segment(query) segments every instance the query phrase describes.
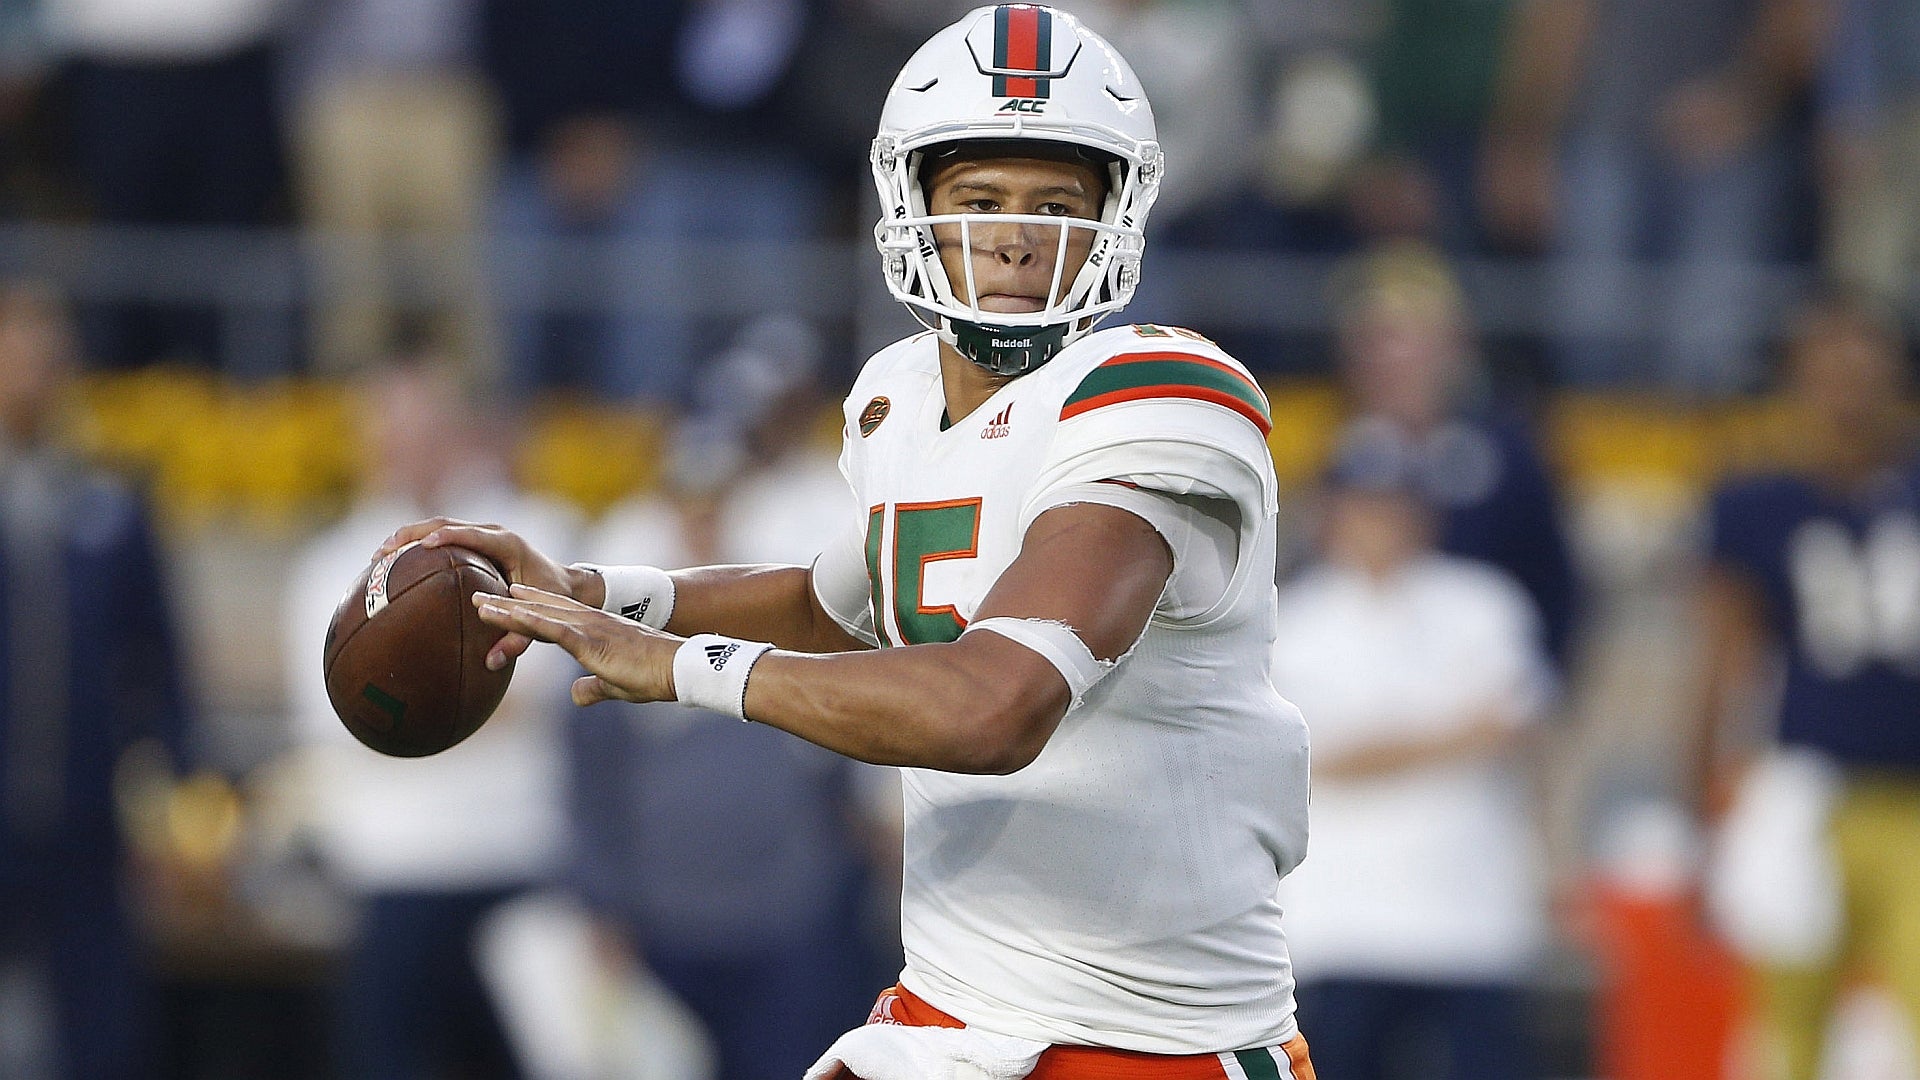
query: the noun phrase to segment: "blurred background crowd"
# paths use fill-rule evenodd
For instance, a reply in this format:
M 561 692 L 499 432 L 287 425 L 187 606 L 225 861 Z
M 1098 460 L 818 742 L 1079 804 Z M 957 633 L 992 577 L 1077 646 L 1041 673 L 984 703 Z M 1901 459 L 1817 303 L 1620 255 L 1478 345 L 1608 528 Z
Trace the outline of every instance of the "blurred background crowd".
M 895 781 L 770 731 L 664 706 L 570 708 L 564 658 L 529 655 L 501 712 L 471 741 L 432 761 L 383 760 L 350 741 L 323 699 L 319 640 L 334 605 L 387 531 L 430 512 L 507 521 L 560 557 L 616 562 L 806 561 L 852 506 L 834 467 L 838 399 L 864 355 L 914 327 L 875 273 L 867 149 L 890 78 L 921 40 L 971 6 L 954 0 L 0 0 L 0 1078 L 796 1078 L 898 971 Z M 1155 107 L 1169 164 L 1133 320 L 1195 327 L 1243 359 L 1268 389 L 1286 505 L 1276 685 L 1306 711 L 1316 745 L 1313 857 L 1285 887 L 1305 1031 L 1328 1080 L 1434 1076 L 1914 1080 L 1920 1011 L 1920 487 L 1911 392 L 1920 304 L 1920 6 L 1909 0 L 1089 0 L 1064 3 L 1128 55 Z

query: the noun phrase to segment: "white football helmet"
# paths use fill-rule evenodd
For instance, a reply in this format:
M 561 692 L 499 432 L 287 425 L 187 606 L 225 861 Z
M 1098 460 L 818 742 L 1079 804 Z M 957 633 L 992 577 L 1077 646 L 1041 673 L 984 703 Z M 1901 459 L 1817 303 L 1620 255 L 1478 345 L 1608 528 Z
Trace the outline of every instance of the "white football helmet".
M 1163 163 L 1150 107 L 1130 66 L 1104 39 L 1082 26 L 1072 15 L 1036 4 L 1005 4 L 977 9 L 929 39 L 905 65 L 888 94 L 870 159 L 883 213 L 874 233 L 889 291 L 942 339 L 995 374 L 1018 375 L 1039 365 L 1131 299 L 1138 280 L 1146 216 L 1157 194 Z M 1108 190 L 1099 222 L 1036 215 L 928 214 L 920 170 L 929 150 L 964 141 L 1053 143 L 1088 149 L 1107 167 Z M 933 225 L 958 225 L 962 240 L 986 222 L 1055 226 L 1059 237 L 1053 284 L 1042 311 L 1017 314 L 981 310 L 971 281 L 958 293 L 940 261 Z M 1093 232 L 1089 255 L 1072 282 L 1061 288 L 1069 230 L 1062 220 Z

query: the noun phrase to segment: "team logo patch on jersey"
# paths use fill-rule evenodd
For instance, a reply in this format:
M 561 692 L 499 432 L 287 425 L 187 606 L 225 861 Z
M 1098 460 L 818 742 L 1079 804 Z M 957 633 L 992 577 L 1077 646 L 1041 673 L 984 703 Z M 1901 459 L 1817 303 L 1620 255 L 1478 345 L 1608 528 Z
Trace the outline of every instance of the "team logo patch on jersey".
M 864 408 L 859 419 L 859 430 L 863 438 L 871 435 L 890 414 L 890 400 L 883 396 L 876 396 Z
M 1009 403 L 1002 411 L 993 417 L 981 431 L 981 439 L 995 439 L 1007 437 L 1010 433 L 1010 418 L 1012 403 Z

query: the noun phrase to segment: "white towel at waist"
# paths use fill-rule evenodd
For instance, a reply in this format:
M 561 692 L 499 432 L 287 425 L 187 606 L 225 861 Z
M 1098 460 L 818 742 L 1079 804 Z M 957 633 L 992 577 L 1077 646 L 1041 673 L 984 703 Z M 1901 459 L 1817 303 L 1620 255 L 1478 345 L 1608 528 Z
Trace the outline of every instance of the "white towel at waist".
M 908 1026 L 879 1022 L 858 1028 L 840 1037 L 808 1071 L 804 1080 L 827 1080 L 841 1064 L 862 1080 L 1020 1080 L 1030 1074 L 1048 1043 L 968 1029 Z

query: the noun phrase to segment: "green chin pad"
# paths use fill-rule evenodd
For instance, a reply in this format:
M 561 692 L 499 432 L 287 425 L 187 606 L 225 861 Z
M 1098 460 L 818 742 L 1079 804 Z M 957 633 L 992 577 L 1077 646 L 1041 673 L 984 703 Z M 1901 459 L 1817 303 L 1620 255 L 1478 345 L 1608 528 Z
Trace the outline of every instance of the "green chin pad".
M 1043 365 L 1064 346 L 1069 325 L 1006 327 L 952 320 L 950 324 L 955 338 L 955 347 L 960 354 L 977 365 L 999 376 L 1018 376 Z

